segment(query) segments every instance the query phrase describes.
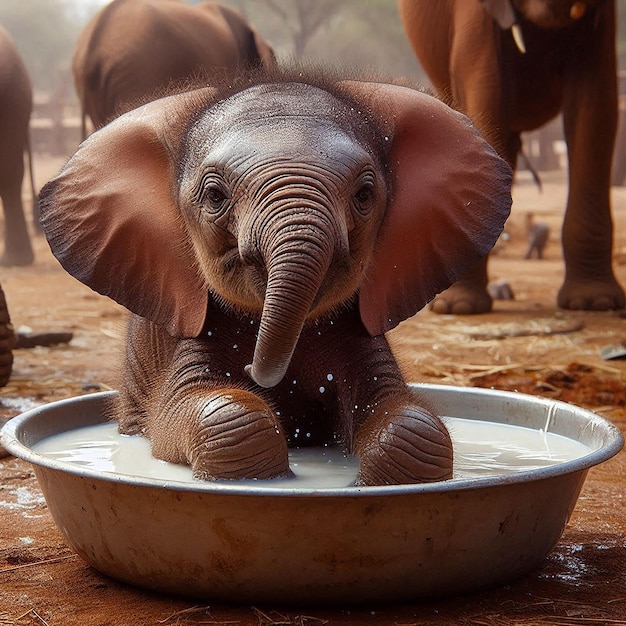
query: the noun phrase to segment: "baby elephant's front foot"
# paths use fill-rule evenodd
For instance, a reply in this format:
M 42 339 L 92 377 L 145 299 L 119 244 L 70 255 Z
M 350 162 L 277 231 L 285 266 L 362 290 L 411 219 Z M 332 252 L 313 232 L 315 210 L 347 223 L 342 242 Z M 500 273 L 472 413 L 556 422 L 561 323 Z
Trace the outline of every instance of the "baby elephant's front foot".
M 189 455 L 189 462 L 193 470 L 194 478 L 206 480 L 229 479 L 265 479 L 290 476 L 291 472 L 289 468 L 287 444 L 278 420 L 268 406 L 254 394 L 240 390 L 233 390 L 232 393 L 223 393 L 208 399 L 203 409 L 197 432 L 192 439 Z
M 365 438 L 357 442 L 357 453 L 360 459 L 360 466 L 356 484 L 367 485 L 407 484 L 439 481 L 452 478 L 452 443 L 448 432 L 441 421 L 426 410 L 417 406 L 408 406 L 399 411 L 381 427 L 369 430 Z

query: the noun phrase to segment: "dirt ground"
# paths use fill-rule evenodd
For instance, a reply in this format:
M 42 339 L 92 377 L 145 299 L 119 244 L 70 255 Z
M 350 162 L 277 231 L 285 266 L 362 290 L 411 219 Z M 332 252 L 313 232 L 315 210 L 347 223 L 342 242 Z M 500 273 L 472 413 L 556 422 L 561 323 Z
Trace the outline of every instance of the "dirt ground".
M 482 626 L 521 624 L 584 625 L 626 624 L 626 452 L 608 462 L 591 470 L 567 529 L 541 568 L 513 584 L 474 595 L 403 606 L 347 608 L 340 609 L 228 606 L 157 595 L 122 585 L 95 572 L 68 548 L 52 521 L 29 464 L 9 457 L 0 460 L 0 625 L 101 626 L 216 624 L 256 625 L 459 624 Z M 566 193 L 563 172 L 543 173 L 544 188 L 541 194 L 525 172 L 520 173 L 514 191 L 514 211 L 507 230 L 511 239 L 499 244 L 490 264 L 492 279 L 504 279 L 510 282 L 516 299 L 496 301 L 494 313 L 472 317 L 437 316 L 425 310 L 389 334 L 409 380 L 516 390 L 566 400 L 594 410 L 626 431 L 626 359 L 604 360 L 599 351 L 626 341 L 625 313 L 562 312 L 555 308 L 555 295 L 562 277 L 559 231 Z M 0 391 L 0 412 L 7 418 L 37 404 L 113 387 L 117 368 L 124 311 L 114 303 L 91 292 L 63 272 L 40 237 L 36 239 L 36 262 L 32 267 L 0 270 L 14 325 L 38 331 L 72 331 L 75 335 L 68 345 L 16 350 L 13 376 L 8 386 Z M 614 188 L 615 267 L 622 285 L 626 286 L 626 188 Z M 522 260 L 525 249 L 524 216 L 529 211 L 552 228 L 545 260 Z M 60 166 L 61 160 L 38 156 L 36 162 L 38 184 L 45 182 Z

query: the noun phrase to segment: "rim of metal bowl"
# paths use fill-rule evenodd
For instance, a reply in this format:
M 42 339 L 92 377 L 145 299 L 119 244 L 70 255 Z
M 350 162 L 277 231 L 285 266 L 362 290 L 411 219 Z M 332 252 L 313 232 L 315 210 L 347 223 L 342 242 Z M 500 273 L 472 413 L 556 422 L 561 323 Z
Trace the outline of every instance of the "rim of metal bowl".
M 543 480 L 586 470 L 611 458 L 620 452 L 624 445 L 624 438 L 620 430 L 608 420 L 587 409 L 556 400 L 514 392 L 447 385 L 419 384 L 411 383 L 417 389 L 456 393 L 461 392 L 475 396 L 497 396 L 503 399 L 509 398 L 517 400 L 526 397 L 531 398 L 534 403 L 547 406 L 562 406 L 570 411 L 575 410 L 582 412 L 591 424 L 601 425 L 608 433 L 606 445 L 574 460 L 542 468 L 519 472 L 509 475 L 456 479 L 432 483 L 379 486 L 355 486 L 324 488 L 296 488 L 257 486 L 252 480 L 244 483 L 172 481 L 96 470 L 53 459 L 37 452 L 20 441 L 18 434 L 25 423 L 40 413 L 70 405 L 80 409 L 80 404 L 92 404 L 116 395 L 116 391 L 98 392 L 51 402 L 24 412 L 8 421 L 0 432 L 0 443 L 13 455 L 34 465 L 86 478 L 135 486 L 224 495 L 266 497 L 341 497 L 396 496 L 426 493 L 443 493 L 493 487 Z

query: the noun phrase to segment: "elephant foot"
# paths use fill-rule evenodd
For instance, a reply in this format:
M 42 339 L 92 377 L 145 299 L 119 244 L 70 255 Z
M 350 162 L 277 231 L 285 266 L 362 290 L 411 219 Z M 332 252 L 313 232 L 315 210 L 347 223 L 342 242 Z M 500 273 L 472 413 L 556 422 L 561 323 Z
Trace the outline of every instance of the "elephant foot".
M 269 407 L 254 394 L 240 390 L 232 390 L 232 393 L 222 393 L 211 398 L 205 404 L 197 433 L 193 437 L 188 455 L 188 461 L 192 468 L 194 478 L 204 480 L 235 479 L 267 479 L 293 476 L 289 467 L 287 443 L 279 422 Z
M 0 266 L 4 267 L 25 266 L 32 264 L 34 260 L 34 255 L 31 249 L 14 251 L 6 251 L 0 258 Z
M 461 284 L 457 283 L 437 296 L 430 304 L 430 309 L 437 314 L 444 314 L 467 315 L 486 313 L 491 311 L 493 302 L 492 298 L 486 289 L 482 286 L 478 287 L 467 284 Z
M 360 462 L 359 472 L 356 481 L 356 485 L 376 485 L 409 484 L 440 481 L 452 478 L 453 460 L 452 443 L 448 432 L 442 422 L 423 408 L 410 406 L 403 409 L 380 430 L 369 436 L 367 441 L 357 451 Z
M 605 280 L 597 281 L 566 279 L 558 294 L 557 303 L 560 308 L 572 310 L 607 311 L 623 309 L 626 305 L 626 300 L 624 291 L 612 276 Z

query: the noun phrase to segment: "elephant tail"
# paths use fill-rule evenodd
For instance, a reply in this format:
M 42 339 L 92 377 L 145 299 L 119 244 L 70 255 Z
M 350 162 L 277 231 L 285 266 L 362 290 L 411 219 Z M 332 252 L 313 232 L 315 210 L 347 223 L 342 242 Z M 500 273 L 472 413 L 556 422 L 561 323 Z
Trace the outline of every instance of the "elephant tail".
M 28 162 L 29 180 L 31 190 L 32 204 L 32 217 L 34 230 L 38 233 L 42 233 L 42 228 L 40 222 L 40 215 L 39 196 L 36 188 L 33 163 L 34 162 L 32 140 L 32 134 L 29 129 L 26 147 L 26 153 Z
M 531 174 L 532 177 L 540 192 L 542 191 L 542 181 L 540 176 L 537 170 L 532 162 L 528 156 L 521 148 L 519 154 L 523 161 L 526 167 Z
M 81 106 L 80 104 L 81 110 L 80 109 L 81 121 L 81 142 L 85 140 L 87 136 L 86 119 L 86 113 L 84 104 L 81 100 Z

